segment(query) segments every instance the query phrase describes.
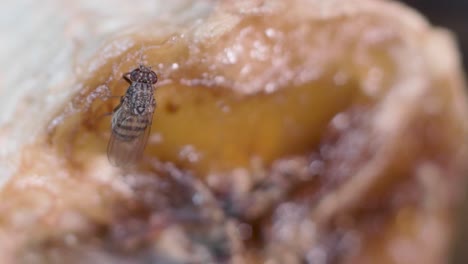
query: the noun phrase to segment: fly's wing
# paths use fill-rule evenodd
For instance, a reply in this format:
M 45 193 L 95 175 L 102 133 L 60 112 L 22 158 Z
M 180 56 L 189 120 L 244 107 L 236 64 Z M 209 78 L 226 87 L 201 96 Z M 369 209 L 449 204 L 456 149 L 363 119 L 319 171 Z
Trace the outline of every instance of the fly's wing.
M 139 122 L 144 122 L 146 126 L 134 139 L 128 140 L 124 140 L 112 132 L 108 145 L 107 152 L 110 163 L 115 166 L 121 167 L 125 167 L 134 163 L 138 161 L 141 157 L 143 153 L 150 133 L 151 127 L 152 117 L 152 113 L 145 115 L 139 116 Z M 133 127 L 135 122 L 134 118 L 136 118 L 131 116 L 120 118 L 117 116 L 114 126 L 120 124 L 121 127 Z M 114 114 L 119 115 L 123 115 L 125 114 L 118 111 Z

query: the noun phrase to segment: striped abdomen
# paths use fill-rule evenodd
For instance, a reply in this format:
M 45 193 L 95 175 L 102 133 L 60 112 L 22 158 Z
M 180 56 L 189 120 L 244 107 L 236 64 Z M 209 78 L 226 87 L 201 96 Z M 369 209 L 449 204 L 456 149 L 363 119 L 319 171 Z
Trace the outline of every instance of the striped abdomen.
M 141 115 L 143 116 L 131 115 L 124 115 L 123 114 L 123 118 L 116 118 L 112 125 L 112 132 L 119 140 L 126 141 L 132 141 L 139 137 L 144 133 L 150 122 L 147 116 Z M 117 114 L 116 117 L 122 116 Z

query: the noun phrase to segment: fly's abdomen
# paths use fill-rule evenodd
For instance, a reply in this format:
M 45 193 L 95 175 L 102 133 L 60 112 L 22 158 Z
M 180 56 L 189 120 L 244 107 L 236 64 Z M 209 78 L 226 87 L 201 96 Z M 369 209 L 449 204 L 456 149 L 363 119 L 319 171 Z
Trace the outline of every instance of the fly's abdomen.
M 148 125 L 148 120 L 144 117 L 132 116 L 116 122 L 115 123 L 112 128 L 112 133 L 119 139 L 125 141 L 132 141 L 142 135 L 146 129 Z

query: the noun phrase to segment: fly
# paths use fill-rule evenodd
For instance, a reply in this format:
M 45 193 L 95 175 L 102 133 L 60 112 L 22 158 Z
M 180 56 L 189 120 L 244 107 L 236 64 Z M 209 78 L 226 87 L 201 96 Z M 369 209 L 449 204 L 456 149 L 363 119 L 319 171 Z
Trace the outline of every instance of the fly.
M 140 64 L 139 67 L 123 75 L 123 77 L 130 85 L 125 94 L 121 99 L 120 104 L 114 109 L 111 124 L 111 136 L 108 144 L 107 153 L 109 161 L 112 165 L 121 167 L 137 161 L 141 157 L 146 145 L 150 132 L 152 121 L 154 111 L 156 107 L 156 102 L 154 98 L 154 86 L 158 80 L 156 73 L 150 68 Z

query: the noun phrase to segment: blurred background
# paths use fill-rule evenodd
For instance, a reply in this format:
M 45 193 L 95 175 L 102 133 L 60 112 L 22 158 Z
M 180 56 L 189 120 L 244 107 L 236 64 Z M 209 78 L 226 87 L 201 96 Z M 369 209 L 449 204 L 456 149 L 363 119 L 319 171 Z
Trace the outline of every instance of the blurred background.
M 443 1 L 437 0 L 405 0 L 404 2 L 418 10 L 428 18 L 432 24 L 450 29 L 455 33 L 461 50 L 463 55 L 464 71 L 468 73 L 467 67 L 468 63 L 468 0 L 447 0 Z M 452 257 L 449 263 L 458 264 L 468 263 L 468 227 L 466 224 L 468 221 L 468 192 L 465 195 L 465 202 L 460 207 L 458 223 L 459 227 L 455 234 L 456 240 Z
M 464 69 L 467 73 L 468 57 L 468 0 L 447 0 L 443 1 L 439 0 L 404 0 L 404 2 L 418 10 L 429 19 L 432 24 L 450 29 L 455 33 L 462 51 L 464 60 Z

